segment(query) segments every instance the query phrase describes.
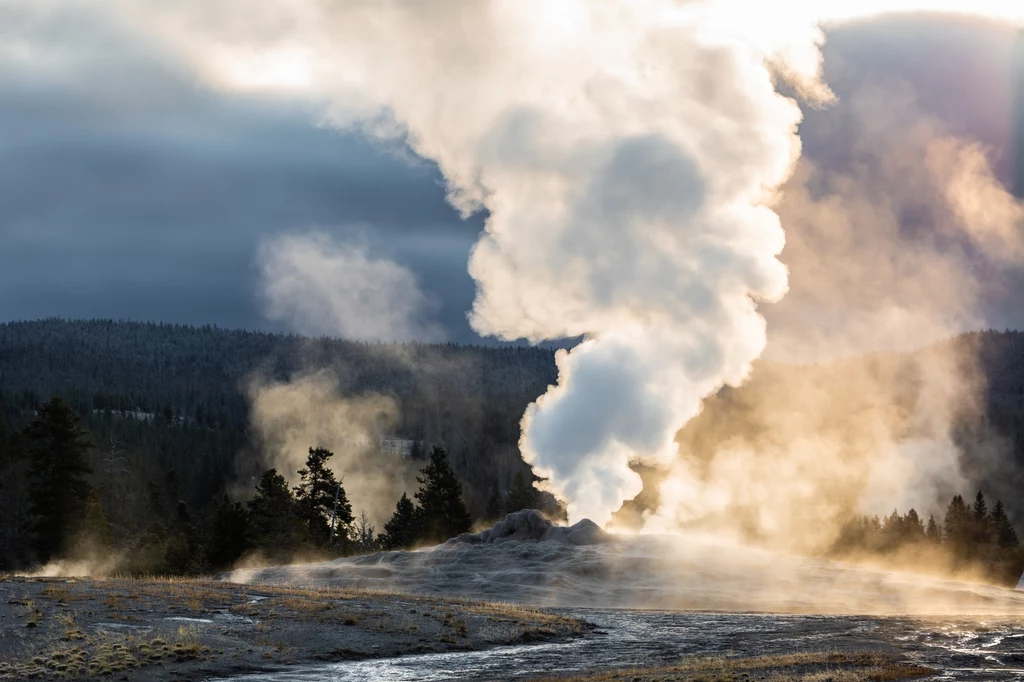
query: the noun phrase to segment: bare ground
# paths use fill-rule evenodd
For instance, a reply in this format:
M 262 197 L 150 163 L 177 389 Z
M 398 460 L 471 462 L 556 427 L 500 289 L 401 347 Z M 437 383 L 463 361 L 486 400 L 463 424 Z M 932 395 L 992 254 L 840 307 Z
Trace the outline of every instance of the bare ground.
M 584 634 L 592 627 L 581 620 L 508 604 L 344 588 L 303 588 L 254 584 L 243 585 L 212 580 L 24 578 L 0 575 L 0 679 L 107 677 L 120 680 L 188 680 L 273 669 L 289 665 L 493 647 L 570 638 Z

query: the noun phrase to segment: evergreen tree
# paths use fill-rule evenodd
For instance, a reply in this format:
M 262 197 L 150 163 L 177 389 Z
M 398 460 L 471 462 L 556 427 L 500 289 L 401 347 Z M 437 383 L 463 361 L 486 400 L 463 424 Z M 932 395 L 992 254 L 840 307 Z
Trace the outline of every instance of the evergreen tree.
M 988 511 L 986 501 L 982 492 L 980 489 L 977 493 L 975 502 L 972 509 L 974 520 L 980 524 L 986 522 L 988 515 Z
M 903 537 L 904 541 L 917 541 L 925 537 L 925 528 L 917 512 L 913 508 L 908 511 L 902 522 L 903 528 Z
M 970 527 L 971 515 L 961 495 L 955 495 L 947 509 L 944 521 L 945 537 L 952 551 L 958 555 L 964 555 L 967 551 L 970 538 Z
M 375 528 L 370 522 L 365 510 L 362 509 L 358 521 L 353 525 L 352 539 L 356 547 L 357 551 L 366 553 L 376 551 L 379 547 L 379 543 L 375 533 Z
M 214 499 L 211 507 L 207 513 L 204 531 L 207 561 L 212 568 L 221 569 L 229 567 L 240 558 L 246 549 L 246 539 L 249 534 L 248 530 L 249 518 L 245 508 L 240 502 L 231 502 L 226 493 L 222 493 Z
M 982 492 L 979 490 L 976 496 L 975 502 L 972 508 L 972 544 L 976 545 L 982 545 L 989 544 L 992 539 L 990 529 L 990 523 L 989 514 L 986 501 Z
M 404 492 L 397 504 L 396 509 L 391 519 L 384 525 L 384 532 L 381 536 L 381 544 L 384 549 L 391 550 L 410 548 L 416 541 L 417 532 L 416 525 L 416 509 L 411 501 Z
M 248 546 L 261 549 L 272 555 L 288 554 L 298 549 L 308 538 L 305 521 L 300 514 L 298 505 L 283 476 L 277 473 L 276 469 L 268 469 L 262 476 L 255 495 L 248 503 L 249 527 Z
M 926 538 L 931 542 L 937 544 L 941 542 L 941 533 L 933 515 L 932 516 L 930 513 L 926 531 Z
M 417 524 L 419 537 L 425 541 L 438 543 L 463 533 L 469 532 L 472 524 L 472 519 L 462 499 L 462 488 L 449 463 L 447 452 L 443 447 L 435 446 L 432 450 L 429 463 L 422 471 L 423 477 L 416 477 L 421 486 L 415 496 L 420 505 L 417 511 Z
M 515 476 L 513 484 L 509 490 L 506 502 L 506 509 L 508 513 L 519 511 L 525 509 L 533 509 L 537 507 L 537 493 L 533 485 L 532 481 L 528 481 L 523 475 L 522 471 L 518 471 Z
M 1001 548 L 1013 548 L 1019 545 L 1018 537 L 1015 530 L 1006 515 L 1004 507 L 1001 501 L 997 501 L 991 513 L 990 520 L 990 526 L 992 530 L 992 535 L 997 545 Z
M 29 493 L 39 559 L 46 561 L 57 556 L 66 546 L 71 537 L 80 527 L 91 488 L 85 478 L 92 470 L 85 457 L 93 444 L 80 424 L 80 417 L 58 397 L 40 407 L 26 429 L 27 449 L 30 471 Z
M 493 523 L 504 517 L 504 505 L 497 481 L 493 481 L 492 488 L 485 510 L 485 520 Z
M 197 535 L 187 505 L 183 500 L 179 500 L 176 505 L 165 550 L 165 556 L 161 572 L 173 575 L 189 575 L 197 573 L 202 565 L 200 548 L 197 541 Z
M 24 567 L 30 563 L 32 548 L 30 501 L 26 484 L 27 476 L 27 464 L 18 438 L 6 428 L 2 415 L 0 415 L 0 571 L 8 571 Z
M 330 539 L 331 532 L 330 521 L 337 496 L 336 537 L 347 538 L 353 519 L 351 507 L 344 489 L 335 478 L 334 474 L 328 467 L 328 462 L 334 453 L 324 448 L 314 448 L 310 447 L 305 468 L 299 471 L 300 483 L 294 490 L 300 516 L 307 525 L 309 535 L 315 545 L 326 546 Z
M 187 505 L 182 499 L 182 486 L 177 471 L 172 468 L 165 473 L 161 482 L 151 480 L 148 485 L 148 522 L 144 537 L 132 553 L 129 566 L 136 572 L 174 575 L 196 573 L 204 564 L 199 555 L 198 542 Z

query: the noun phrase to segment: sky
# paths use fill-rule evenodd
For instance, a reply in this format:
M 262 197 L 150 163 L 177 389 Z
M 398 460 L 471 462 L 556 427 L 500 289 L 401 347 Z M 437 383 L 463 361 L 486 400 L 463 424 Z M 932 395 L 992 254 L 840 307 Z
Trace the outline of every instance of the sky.
M 314 232 L 326 244 L 358 242 L 368 259 L 392 260 L 412 274 L 430 318 L 417 328 L 424 339 L 481 342 L 466 320 L 475 292 L 466 262 L 485 221 L 480 213 L 464 219 L 446 202 L 444 180 L 434 164 L 417 158 L 399 145 L 368 141 L 361 133 L 322 125 L 321 103 L 285 96 L 213 90 L 164 54 L 97 16 L 42 16 L 22 13 L 13 5 L 0 11 L 0 126 L 0 320 L 103 317 L 337 334 L 366 339 L 369 333 L 415 339 L 418 332 L 368 326 L 357 319 L 367 311 L 351 310 L 355 322 L 340 329 L 321 328 L 287 312 L 296 306 L 286 290 L 278 301 L 261 282 L 268 268 L 266 244 Z M 854 172 L 873 161 L 864 139 L 891 148 L 920 120 L 932 121 L 932 134 L 980 144 L 996 178 L 1007 188 L 1018 186 L 1015 165 L 1022 60 L 1014 29 L 977 20 L 930 16 L 877 19 L 828 29 L 824 72 L 839 101 L 823 110 L 805 106 L 804 161 L 833 174 Z M 966 263 L 978 292 L 968 301 L 974 315 L 961 315 L 940 330 L 984 326 L 1024 328 L 1018 268 L 967 250 Z M 810 293 L 820 280 L 798 276 L 819 250 L 798 251 L 801 236 L 794 232 L 794 250 L 781 256 L 793 272 L 792 302 L 766 312 L 770 328 L 795 329 L 810 315 L 824 319 Z M 910 209 L 897 211 L 903 237 L 886 243 L 893 249 L 919 249 L 923 239 L 931 243 L 930 220 Z M 847 302 L 856 309 L 878 308 L 878 297 Z M 326 279 L 331 286 L 347 286 L 343 272 Z M 826 251 L 835 260 L 856 246 Z M 850 269 L 849 278 L 864 277 L 864 268 Z M 886 260 L 885 251 L 857 257 Z

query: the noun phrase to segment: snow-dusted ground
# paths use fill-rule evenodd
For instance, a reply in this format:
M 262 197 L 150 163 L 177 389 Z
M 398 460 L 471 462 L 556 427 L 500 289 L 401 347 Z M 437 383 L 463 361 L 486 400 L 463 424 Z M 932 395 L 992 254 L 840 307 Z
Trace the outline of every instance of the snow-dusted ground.
M 231 581 L 354 586 L 521 602 L 539 606 L 835 614 L 945 614 L 1024 615 L 1024 593 L 993 587 L 929 578 L 912 574 L 878 571 L 856 566 L 718 544 L 682 535 L 610 537 L 589 529 L 582 533 L 538 525 L 535 519 L 524 519 L 499 530 L 415 552 L 388 552 L 321 563 L 236 571 L 223 577 Z

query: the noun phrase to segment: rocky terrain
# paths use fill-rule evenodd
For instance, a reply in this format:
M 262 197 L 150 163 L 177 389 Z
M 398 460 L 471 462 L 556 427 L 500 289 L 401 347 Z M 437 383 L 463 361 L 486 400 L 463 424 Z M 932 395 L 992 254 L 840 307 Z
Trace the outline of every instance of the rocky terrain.
M 415 653 L 475 650 L 505 645 L 560 640 L 584 634 L 590 627 L 581 620 L 510 605 L 339 588 L 314 589 L 263 585 L 241 585 L 209 580 L 145 580 L 33 578 L 0 576 L 0 679 L 69 678 L 108 676 L 118 680 L 205 679 L 321 662 L 392 657 Z

